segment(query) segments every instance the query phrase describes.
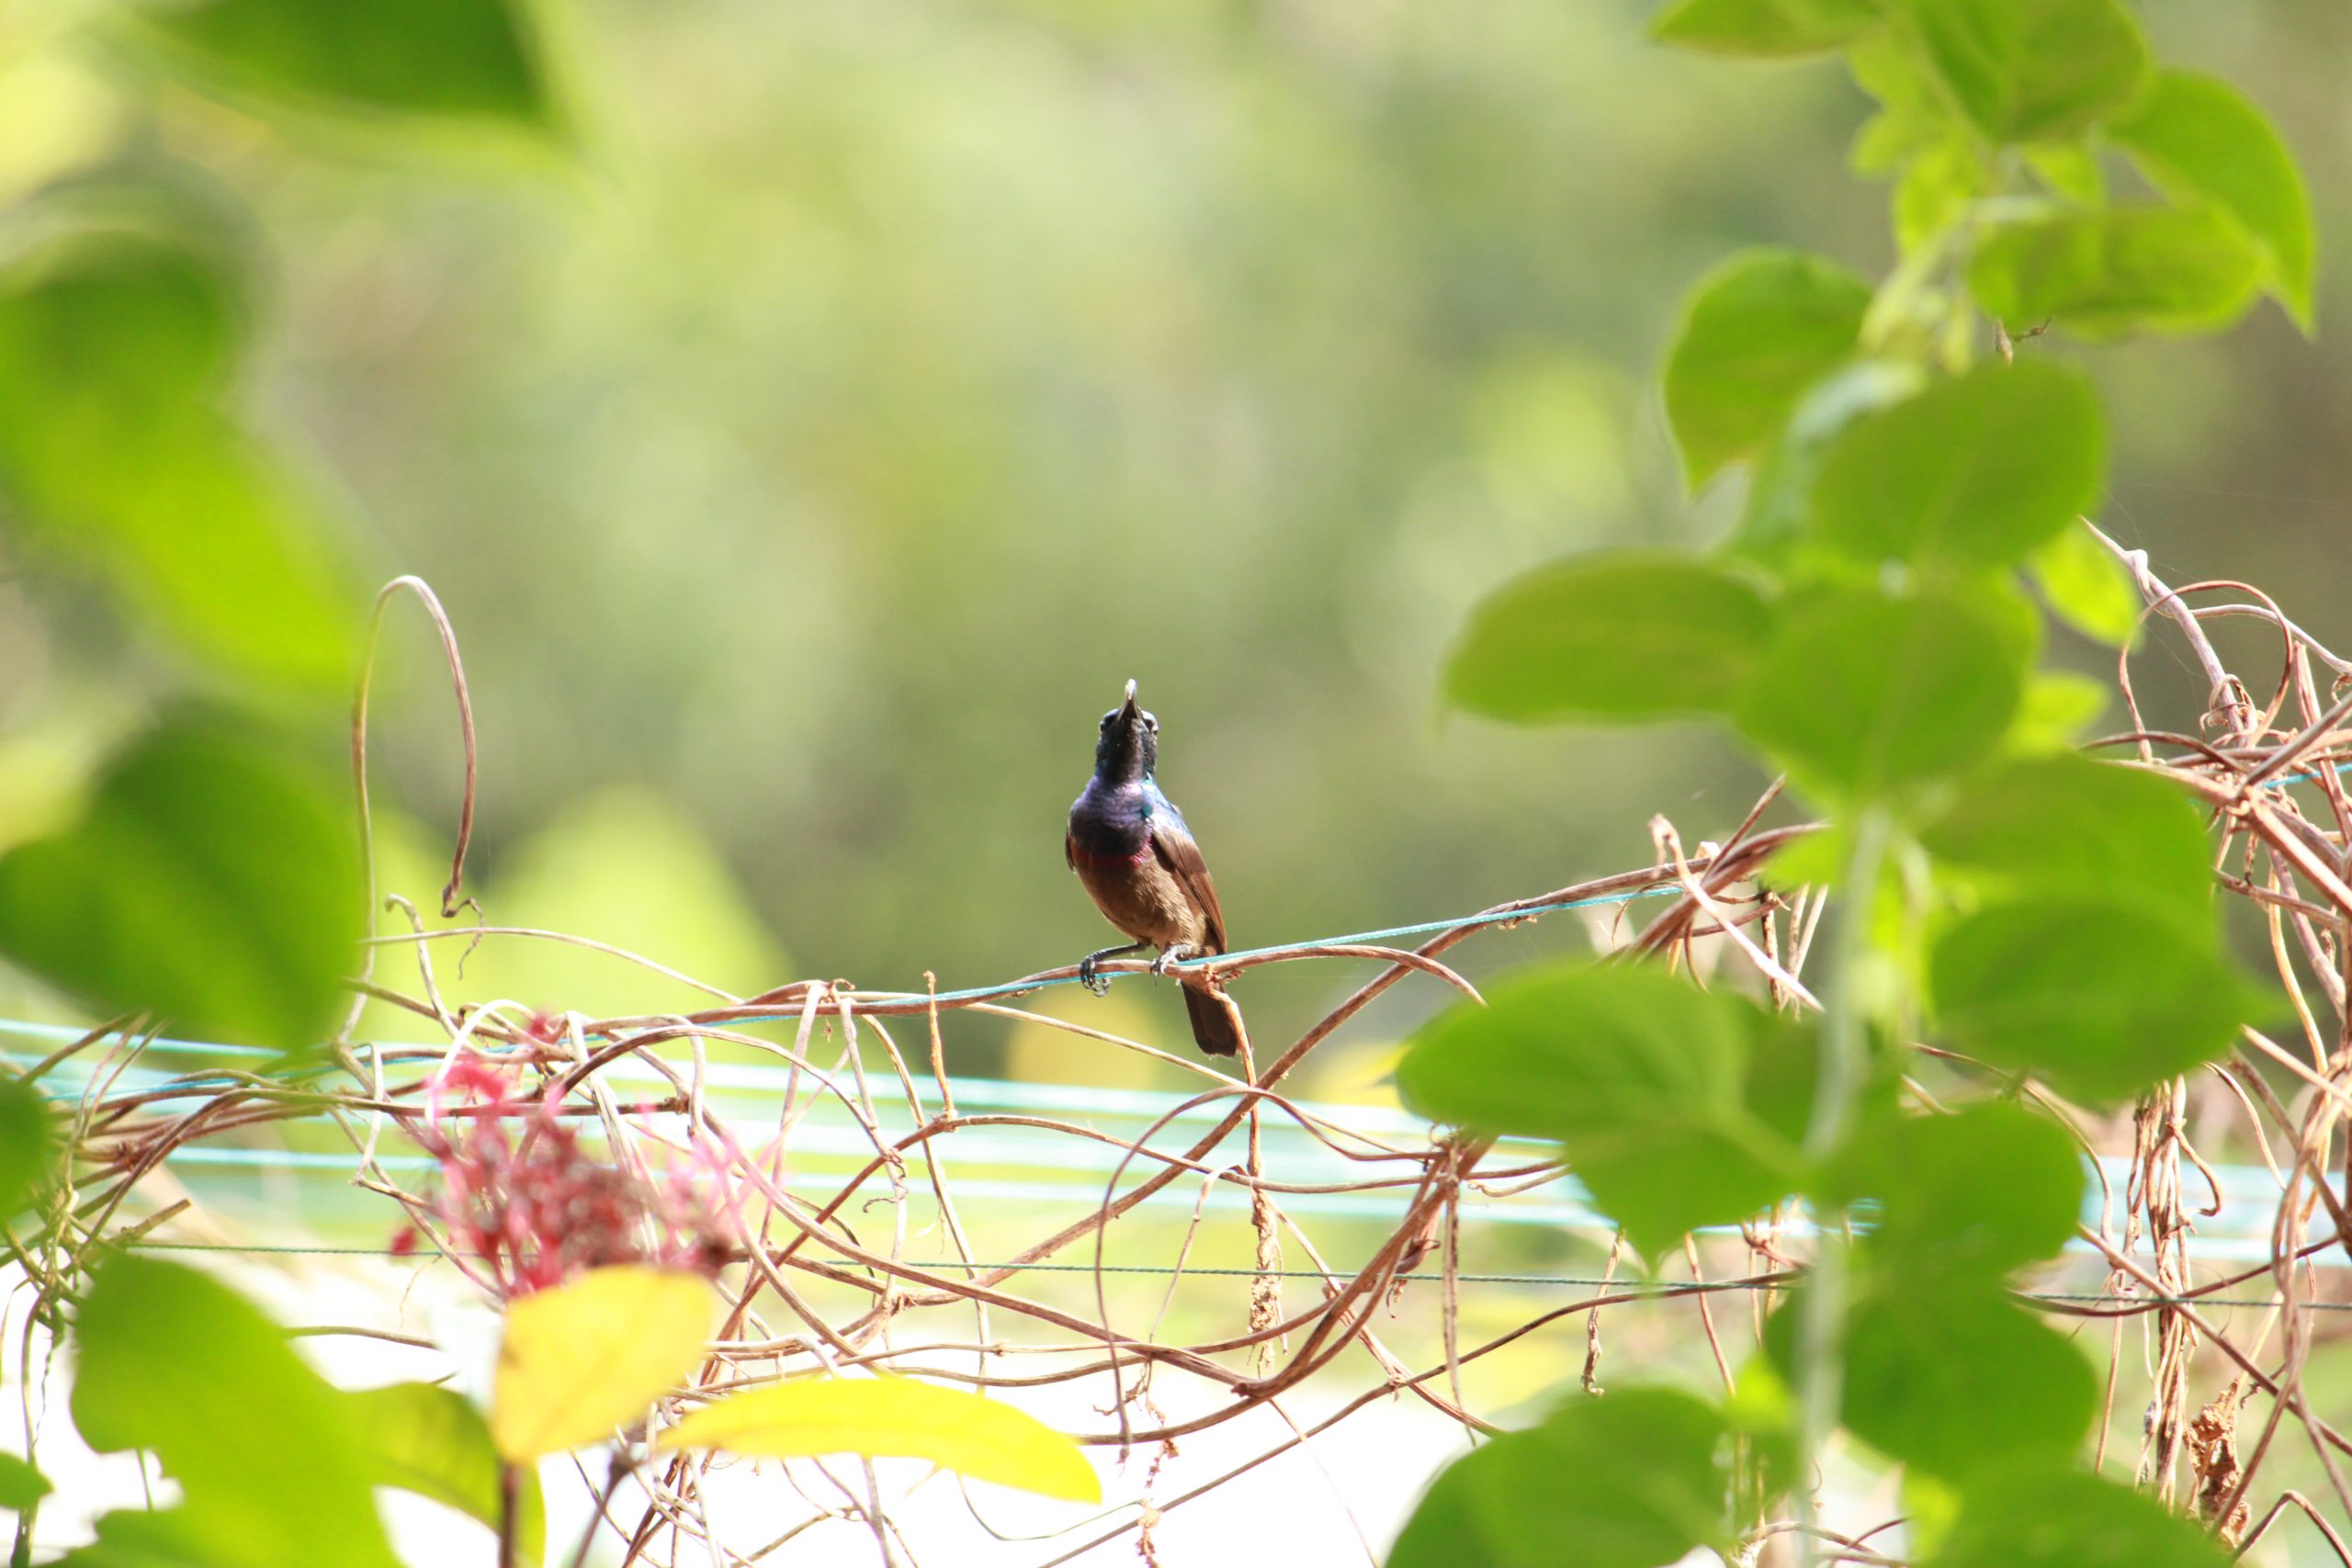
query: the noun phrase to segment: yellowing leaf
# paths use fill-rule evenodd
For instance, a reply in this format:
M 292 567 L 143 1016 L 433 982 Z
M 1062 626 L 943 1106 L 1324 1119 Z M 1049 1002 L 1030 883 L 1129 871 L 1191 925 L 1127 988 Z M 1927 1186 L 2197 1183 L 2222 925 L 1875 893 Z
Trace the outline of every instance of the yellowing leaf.
M 791 1381 L 740 1393 L 686 1416 L 656 1439 L 655 1449 L 713 1448 L 746 1454 L 787 1458 L 842 1452 L 924 1459 L 962 1474 L 1072 1501 L 1099 1503 L 1100 1481 L 1073 1440 L 997 1399 L 895 1377 L 825 1378 Z
M 525 1462 L 605 1438 L 616 1427 L 640 1416 L 656 1396 L 677 1383 L 698 1360 L 715 1306 L 710 1284 L 695 1274 L 621 1264 L 593 1270 L 567 1284 L 516 1300 L 509 1305 L 494 1384 L 490 1427 L 499 1453 L 511 1462 Z

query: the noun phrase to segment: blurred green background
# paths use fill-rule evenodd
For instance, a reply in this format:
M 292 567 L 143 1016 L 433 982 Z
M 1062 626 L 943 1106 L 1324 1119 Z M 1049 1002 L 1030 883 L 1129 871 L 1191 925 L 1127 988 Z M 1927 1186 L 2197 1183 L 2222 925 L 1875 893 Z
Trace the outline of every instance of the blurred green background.
M 1477 595 L 1532 561 L 1602 544 L 1711 539 L 1736 506 L 1731 486 L 1686 499 L 1658 408 L 1654 370 L 1683 289 L 1736 245 L 1783 241 L 1885 271 L 1885 192 L 1842 167 L 1865 101 L 1834 62 L 1764 70 L 1675 55 L 1645 40 L 1643 5 L 1541 0 L 1035 3 L 593 3 L 537 7 L 559 128 L 385 136 L 193 88 L 96 0 L 0 12 L 0 191 L 18 249 L 44 187 L 131 169 L 209 212 L 247 265 L 254 347 L 230 403 L 330 521 L 356 627 L 374 583 L 414 571 L 443 595 L 464 645 L 482 739 L 476 886 L 496 921 L 555 925 L 649 952 L 740 992 L 812 974 L 891 988 L 982 984 L 1073 959 L 1112 938 L 1060 862 L 1062 816 L 1088 771 L 1094 721 L 1132 675 L 1164 724 L 1163 782 L 1193 820 L 1244 946 L 1429 919 L 1645 863 L 1653 811 L 1696 841 L 1735 824 L 1762 780 L 1708 733 L 1521 734 L 1437 714 L 1435 661 Z M 2221 341 L 2098 351 L 2117 439 L 2106 525 L 2175 579 L 2244 576 L 2339 643 L 2352 591 L 2352 346 L 2338 247 L 2352 204 L 2352 11 L 2324 0 L 2227 6 L 2167 0 L 2143 8 L 2159 54 L 2227 75 L 2277 117 L 2310 176 L 2322 236 L 2321 338 L 2307 343 L 2273 307 Z M 181 655 L 74 572 L 42 569 L 0 585 L 0 839 L 40 831 L 93 758 L 189 677 Z M 458 799 L 456 727 L 430 632 L 401 607 L 382 662 L 375 751 L 393 886 L 430 903 Z M 461 991 L 602 1012 L 683 1006 L 675 987 L 573 960 L 487 955 Z M 1353 974 L 1296 966 L 1251 975 L 1239 992 L 1261 1038 L 1314 1015 Z M 1130 986 L 1092 1017 L 1182 1037 L 1174 998 Z M 1018 1058 L 978 1029 L 956 1065 L 1084 1076 L 1083 1053 Z M 2165 648 L 2143 660 L 2143 695 L 2184 719 L 2202 697 Z M 1555 927 L 1481 943 L 1487 964 L 1578 941 Z

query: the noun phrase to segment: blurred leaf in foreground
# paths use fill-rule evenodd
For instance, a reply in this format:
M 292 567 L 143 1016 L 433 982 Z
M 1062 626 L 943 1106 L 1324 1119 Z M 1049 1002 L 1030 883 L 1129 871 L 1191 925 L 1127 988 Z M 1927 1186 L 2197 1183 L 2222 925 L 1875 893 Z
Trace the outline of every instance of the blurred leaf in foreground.
M 330 1022 L 353 962 L 362 897 L 354 836 L 324 784 L 277 748 L 228 723 L 183 717 L 141 737 L 113 761 L 81 819 L 60 833 L 22 845 L 0 860 L 0 952 L 55 987 L 108 1014 L 145 1010 L 194 1035 L 288 1051 L 318 1043 Z
M 699 1275 L 630 1264 L 594 1269 L 561 1285 L 514 1299 L 508 1305 L 495 1381 L 490 1427 L 498 1450 L 510 1462 L 520 1463 L 609 1438 L 616 1428 L 641 1419 L 656 1397 L 676 1385 L 701 1358 L 716 1300 L 710 1282 Z

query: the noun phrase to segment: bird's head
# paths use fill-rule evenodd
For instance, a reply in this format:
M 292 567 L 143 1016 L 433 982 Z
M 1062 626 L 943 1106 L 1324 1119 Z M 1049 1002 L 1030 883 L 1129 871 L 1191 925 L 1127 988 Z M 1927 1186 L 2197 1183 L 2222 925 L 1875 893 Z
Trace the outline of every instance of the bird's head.
M 1096 774 L 1107 782 L 1121 782 L 1150 776 L 1156 764 L 1158 723 L 1154 716 L 1137 706 L 1136 681 L 1126 682 L 1123 705 L 1102 716 L 1096 755 Z

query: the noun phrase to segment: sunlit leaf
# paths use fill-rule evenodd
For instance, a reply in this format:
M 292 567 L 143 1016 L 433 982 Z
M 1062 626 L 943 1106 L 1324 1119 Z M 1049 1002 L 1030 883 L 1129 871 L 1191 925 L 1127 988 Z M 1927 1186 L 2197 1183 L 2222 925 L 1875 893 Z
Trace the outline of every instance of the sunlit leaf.
M 2309 197 L 2300 170 L 2271 121 L 2245 96 L 2218 77 L 2168 69 L 2159 73 L 2151 91 L 2109 130 L 2115 141 L 2132 153 L 2155 184 L 2180 201 L 2211 200 L 2234 220 L 2264 249 L 2274 289 L 2306 331 L 2310 330 L 2314 240 Z
M 1923 1291 L 1962 1276 L 1990 1285 L 2010 1269 L 2055 1255 L 2072 1236 L 2082 1210 L 2086 1178 L 2081 1151 L 2064 1127 L 2011 1104 L 1991 1101 L 1948 1115 L 1884 1114 L 1867 1121 L 1834 1164 L 1827 1194 L 1840 1209 L 1865 1198 L 1874 1201 L 1867 1248 L 1889 1278 L 1904 1278 Z
M 1991 176 L 1970 138 L 1955 133 L 1929 144 L 1906 160 L 1896 183 L 1893 201 L 1894 226 L 1898 246 L 1907 253 L 1917 249 L 1957 221 L 1969 205 L 1989 192 Z
M 2007 728 L 2018 701 L 2032 650 L 2031 626 L 1994 596 L 1928 591 L 1900 595 L 1858 585 L 1816 588 L 1785 608 L 1770 652 L 1739 713 L 1740 727 L 1812 785 L 1852 797 L 1885 795 L 1938 774 L 1962 772 L 1981 760 Z
M 2219 1055 L 2228 1048 L 2239 1025 L 2256 1015 L 2253 988 L 2225 958 L 2214 936 L 2194 933 L 2164 914 L 2099 898 L 2042 897 L 1988 904 L 1943 931 L 1929 953 L 1929 980 L 1937 1016 L 1954 1045 L 1997 1066 L 2033 1069 L 2070 1095 L 2101 1100 L 2120 1098 Z
M 110 763 L 81 819 L 58 835 L 22 845 L 0 861 L 0 951 L 51 984 L 109 1014 L 146 1010 L 197 1035 L 287 1050 L 316 1043 L 332 1016 L 353 958 L 362 900 L 352 830 L 322 781 L 274 747 L 232 725 L 185 717 L 146 733 Z
M 591 1270 L 562 1285 L 516 1299 L 507 1306 L 489 1426 L 499 1454 L 520 1463 L 610 1438 L 616 1428 L 641 1419 L 657 1396 L 675 1386 L 700 1359 L 714 1310 L 715 1293 L 700 1275 L 637 1265 L 616 1265 Z
M 1702 1546 L 1725 1546 L 1729 1479 L 1717 1454 L 1726 1430 L 1721 1412 L 1687 1394 L 1664 1389 L 1626 1387 L 1601 1398 L 1574 1398 L 1534 1427 L 1496 1438 L 1442 1471 L 1407 1523 L 1387 1560 L 1387 1568 L 1553 1568 L 1568 1560 L 1581 1568 L 1663 1568 Z
M 1801 398 L 1782 432 L 1759 458 L 1738 529 L 1724 547 L 1727 553 L 1779 570 L 1785 569 L 1810 519 L 1813 491 L 1825 458 L 1841 435 L 1859 420 L 1914 395 L 1926 384 L 1924 369 L 1912 360 L 1882 357 L 1860 361 L 1815 383 Z
M 481 1412 L 469 1401 L 448 1387 L 409 1382 L 346 1394 L 374 1463 L 374 1482 L 416 1493 L 465 1513 L 496 1530 L 504 1509 L 501 1491 L 502 1461 Z M 514 1535 L 519 1561 L 531 1565 L 545 1561 L 546 1525 L 541 1483 L 535 1469 L 519 1465 Z
M 2110 687 L 2097 680 L 2070 671 L 2039 671 L 2030 679 L 2018 713 L 2005 743 L 2007 750 L 2023 754 L 2073 749 L 2111 704 Z
M 0 1220 L 20 1213 L 58 1158 L 59 1142 L 48 1099 L 33 1084 L 18 1077 L 0 1078 Z
M 1851 356 L 1870 296 L 1869 286 L 1850 271 L 1821 257 L 1788 251 L 1748 251 L 1734 257 L 1695 285 L 1667 362 L 1663 385 L 1668 412 L 1694 490 L 1730 460 L 1757 454 L 1775 436 L 1804 388 Z
M 1960 1516 L 1939 1548 L 1923 1560 L 1923 1568 L 2224 1568 L 2234 1560 L 2204 1528 L 2171 1511 L 2147 1494 L 2122 1483 L 2046 1464 L 2026 1463 L 1973 1478 L 1963 1494 Z
M 1770 614 L 1758 590 L 1741 576 L 1695 559 L 1632 553 L 1556 562 L 1512 581 L 1474 611 L 1461 640 L 1448 660 L 1444 678 L 1449 699 L 1469 711 L 1518 722 L 1624 720 L 1724 710 L 1741 693 L 1767 639 Z
M 184 1503 L 166 1514 L 110 1514 L 116 1540 L 170 1540 L 184 1553 L 163 1561 L 228 1564 L 298 1563 L 311 1568 L 398 1568 L 374 1509 L 371 1465 L 347 1399 L 300 1359 L 280 1330 L 232 1291 L 195 1269 L 135 1255 L 111 1257 L 97 1266 L 75 1319 L 76 1373 L 71 1398 L 73 1419 L 83 1438 L 99 1451 L 150 1450 L 184 1491 Z M 100 1556 L 93 1562 L 138 1562 L 137 1556 Z
M 1649 29 L 1656 39 L 1696 51 L 1741 57 L 1780 58 L 1821 52 L 1839 46 L 1879 26 L 1883 16 L 1875 0 L 1673 0 L 1653 17 Z
M 13 1454 L 0 1453 L 0 1509 L 21 1511 L 32 1506 L 53 1490 L 51 1483 L 30 1463 Z
M 2062 215 L 1994 224 L 1978 238 L 1969 270 L 1969 284 L 1984 310 L 2018 328 L 2052 321 L 2088 338 L 2109 338 L 2137 330 L 2185 331 L 2211 327 L 2235 318 L 2250 301 L 2262 276 L 2261 254 L 2234 224 L 2211 209 L 2124 208 L 2101 212 Z
M 1077 1443 L 1001 1400 L 898 1377 L 817 1377 L 797 1379 L 738 1393 L 690 1413 L 658 1437 L 655 1449 L 709 1448 L 744 1454 L 788 1458 L 840 1453 L 922 1459 L 967 1476 L 1077 1502 L 1100 1502 L 1100 1481 Z
M 1815 536 L 1860 560 L 1901 560 L 1923 569 L 1974 570 L 2007 565 L 2074 525 L 2075 517 L 2095 506 L 2103 484 L 2104 435 L 2095 396 L 2080 372 L 2030 359 L 2010 367 L 1990 362 L 1967 376 L 1939 382 L 1915 398 L 1855 422 L 1830 447 L 1813 494 Z
M 2213 887 L 2209 840 L 2199 811 L 2180 789 L 2149 773 L 2064 753 L 2019 760 L 1971 781 L 1947 807 L 1921 828 L 1921 840 L 1939 859 L 1996 895 L 2032 892 L 2108 899 L 2173 920 L 2192 934 L 2212 928 Z
M 358 617 L 317 507 L 290 475 L 268 458 L 219 406 L 243 332 L 242 306 L 218 259 L 180 242 L 107 234 L 51 248 L 0 283 L 0 491 L 13 504 L 4 510 L 35 549 L 101 570 L 120 592 L 183 645 L 242 675 L 314 693 L 348 691 Z
M 1785 1045 L 1798 1026 L 1739 997 L 1704 991 L 1656 967 L 1577 964 L 1544 969 L 1491 990 L 1487 1008 L 1464 1005 L 1442 1015 L 1418 1035 L 1396 1071 L 1400 1093 L 1416 1113 L 1487 1132 L 1561 1139 L 1572 1168 L 1598 1203 L 1647 1256 L 1658 1257 L 1696 1226 L 1742 1220 L 1791 1191 L 1801 1178 L 1796 1132 L 1749 1096 L 1755 1078 L 1792 1079 L 1809 1056 Z M 1755 1066 L 1767 1056 L 1773 1068 L 1768 1076 Z
M 2098 1380 L 2087 1359 L 2064 1335 L 2018 1306 L 1998 1285 L 1945 1283 L 1925 1292 L 1894 1276 L 1856 1300 L 1846 1325 L 1843 1420 L 1854 1435 L 1891 1456 L 1942 1475 L 1959 1477 L 2030 1454 L 2062 1461 L 2086 1437 L 2098 1408 Z
M 198 77 L 239 91 L 290 100 L 300 106 L 413 117 L 542 125 L 551 116 L 541 49 L 526 9 L 508 0 L 407 0 L 388 6 L 365 0 L 201 0 L 148 15 L 142 24 L 168 44 L 173 54 L 199 67 Z
M 2054 194 L 2083 206 L 2096 206 L 2105 201 L 2107 186 L 2103 168 L 2097 152 L 2079 141 L 2056 141 L 2030 146 L 2023 150 L 2024 160 L 2045 188 Z
M 1972 121 L 1996 142 L 2033 142 L 2076 133 L 2125 105 L 2138 89 L 2148 66 L 2147 45 L 2130 12 L 2114 0 L 1897 0 L 1920 49 Z
M 2120 564 L 2086 528 L 2075 526 L 2063 529 L 2034 551 L 2028 561 L 2034 579 L 2052 612 L 2082 633 L 2116 648 L 2128 644 L 2136 633 L 2143 603 Z

